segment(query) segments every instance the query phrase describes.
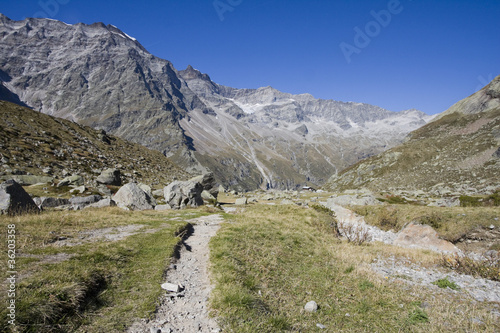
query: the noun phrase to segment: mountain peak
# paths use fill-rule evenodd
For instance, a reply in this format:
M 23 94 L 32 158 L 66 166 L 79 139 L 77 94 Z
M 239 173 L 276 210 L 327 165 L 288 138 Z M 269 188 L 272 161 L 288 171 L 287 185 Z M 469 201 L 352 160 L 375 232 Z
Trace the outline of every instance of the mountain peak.
M 186 69 L 181 71 L 180 70 L 180 75 L 186 80 L 200 79 L 203 80 L 207 81 L 211 81 L 211 80 L 208 74 L 200 73 L 202 72 L 194 68 L 190 65 L 188 65 Z

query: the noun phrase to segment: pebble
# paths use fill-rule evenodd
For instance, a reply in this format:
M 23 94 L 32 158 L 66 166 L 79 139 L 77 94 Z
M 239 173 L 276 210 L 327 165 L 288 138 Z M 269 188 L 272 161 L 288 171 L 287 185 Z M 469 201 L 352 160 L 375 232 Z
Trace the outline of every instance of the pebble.
M 321 329 L 325 329 L 326 327 L 326 326 L 320 323 L 317 323 L 316 326 Z
M 315 301 L 311 301 L 307 303 L 304 308 L 307 312 L 316 312 L 318 308 L 318 306 L 316 302 Z

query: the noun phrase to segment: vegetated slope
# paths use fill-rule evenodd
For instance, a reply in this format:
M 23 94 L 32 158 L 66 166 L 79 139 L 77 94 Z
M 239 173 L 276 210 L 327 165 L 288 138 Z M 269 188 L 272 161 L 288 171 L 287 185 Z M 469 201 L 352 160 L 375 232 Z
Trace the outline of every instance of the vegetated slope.
M 488 85 L 478 92 L 454 105 L 427 125 L 411 133 L 406 142 L 379 155 L 357 163 L 330 179 L 326 187 L 335 190 L 365 187 L 375 190 L 385 190 L 393 188 L 412 190 L 434 190 L 438 192 L 455 191 L 462 193 L 490 193 L 500 186 L 500 121 L 500 75 Z
M 35 175 L 43 175 L 43 170 L 56 177 L 63 178 L 63 171 L 80 174 L 88 181 L 97 177 L 102 169 L 118 167 L 127 180 L 133 180 L 152 185 L 159 184 L 168 184 L 174 179 L 188 178 L 188 174 L 173 163 L 159 152 L 124 140 L 113 136 L 108 136 L 101 130 L 96 130 L 67 120 L 54 117 L 5 101 L 0 101 L 0 156 L 3 166 L 0 170 L 0 175 L 10 173 L 24 173 L 28 172 Z
M 430 118 L 418 110 L 410 110 L 396 113 L 375 106 L 359 103 L 318 100 L 307 94 L 297 95 L 286 94 L 269 87 L 257 89 L 236 89 L 216 84 L 207 76 L 190 67 L 183 71 L 177 71 L 170 62 L 151 55 L 139 42 L 113 26 L 100 23 L 70 25 L 53 20 L 28 18 L 22 21 L 13 21 L 0 14 L 0 96 L 7 100 L 25 104 L 38 111 L 78 122 L 160 151 L 188 171 L 212 170 L 219 182 L 227 186 L 243 189 L 268 188 L 295 188 L 308 183 L 315 185 L 323 184 L 331 175 L 363 158 L 376 154 L 399 143 L 408 132 L 425 124 Z

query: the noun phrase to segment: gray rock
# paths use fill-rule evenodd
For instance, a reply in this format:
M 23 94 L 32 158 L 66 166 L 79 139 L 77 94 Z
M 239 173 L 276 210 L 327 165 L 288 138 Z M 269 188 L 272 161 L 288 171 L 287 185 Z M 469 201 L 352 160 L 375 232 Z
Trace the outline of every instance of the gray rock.
M 18 183 L 13 180 L 8 180 L 0 185 L 0 214 L 16 215 L 28 213 L 36 213 L 40 211 L 38 207 L 33 200 L 25 190 Z
M 226 193 L 226 189 L 221 185 L 219 185 L 218 189 L 219 193 Z
M 203 187 L 198 181 L 198 177 L 188 181 L 175 181 L 170 184 L 164 188 L 164 192 L 165 202 L 173 209 L 182 209 L 186 207 L 197 207 L 203 205 L 203 200 L 201 196 L 203 191 Z
M 244 198 L 239 198 L 235 200 L 235 205 L 246 205 L 248 202 L 246 197 Z
M 208 201 L 208 202 L 212 201 L 212 202 L 216 201 L 216 198 L 207 191 L 205 189 L 203 192 L 202 190 L 201 196 L 204 201 Z
M 311 301 L 307 303 L 304 308 L 306 312 L 316 312 L 318 308 L 318 306 L 316 302 L 315 301 Z
M 196 182 L 200 183 L 203 189 L 203 191 L 209 192 L 216 200 L 219 193 L 219 188 L 216 183 L 213 173 L 210 172 L 193 178 L 188 181 L 192 182 Z
M 89 205 L 92 204 L 99 202 L 102 198 L 100 195 L 89 195 L 91 196 L 79 197 L 73 197 L 69 199 L 69 203 L 74 206 L 78 206 L 80 209 Z
M 326 326 L 320 323 L 317 323 L 316 326 L 321 329 L 325 329 L 326 327 Z
M 77 187 L 75 188 L 70 190 L 70 193 L 74 193 L 78 192 L 80 194 L 84 193 L 87 189 L 86 187 L 82 185 L 83 186 Z
M 169 210 L 172 208 L 168 205 L 157 205 L 156 207 L 155 205 L 155 210 L 158 211 L 162 211 Z
M 262 200 L 269 201 L 274 200 L 274 196 L 270 194 L 267 194 L 263 196 L 262 199 Z
M 112 194 L 112 192 L 107 186 L 103 185 L 99 185 L 97 188 L 98 191 L 105 196 L 111 196 Z
M 109 198 L 105 198 L 95 203 L 90 204 L 84 208 L 99 208 L 112 207 L 116 206 L 116 202 Z
M 61 198 L 45 197 L 41 197 L 40 199 L 39 197 L 40 203 L 37 205 L 41 208 L 52 208 L 66 205 L 70 204 L 70 200 Z
M 151 187 L 145 184 L 139 183 L 138 186 L 146 193 L 151 197 L 153 197 L 152 191 Z
M 68 186 L 82 186 L 84 182 L 84 178 L 78 175 L 73 175 L 68 177 L 67 177 L 62 180 L 58 183 L 57 187 Z
M 15 175 L 11 177 L 16 181 L 16 182 L 22 186 L 32 185 L 39 184 L 52 183 L 54 179 L 53 177 L 44 176 L 26 175 Z
M 110 168 L 101 172 L 101 174 L 96 178 L 97 183 L 105 185 L 109 185 L 120 186 L 122 183 L 120 170 L 114 168 Z
M 135 183 L 128 183 L 120 188 L 116 194 L 111 198 L 116 202 L 117 206 L 124 209 L 133 210 L 145 210 L 154 209 L 154 206 L 156 206 L 156 201 Z
M 156 190 L 152 191 L 152 195 L 155 197 L 160 197 L 164 195 L 164 190 L 162 189 L 158 189 L 160 190 Z
M 181 287 L 177 284 L 169 283 L 163 283 L 161 286 L 161 288 L 170 292 L 175 292 L 173 293 L 179 292 L 181 291 Z

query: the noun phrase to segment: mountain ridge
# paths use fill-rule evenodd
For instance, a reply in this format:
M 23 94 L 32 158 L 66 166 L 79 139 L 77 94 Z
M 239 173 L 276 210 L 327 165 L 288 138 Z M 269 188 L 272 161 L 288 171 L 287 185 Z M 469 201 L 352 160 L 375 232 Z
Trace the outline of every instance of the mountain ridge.
M 359 162 L 331 177 L 325 186 L 327 190 L 343 190 L 364 187 L 375 191 L 388 190 L 425 190 L 439 194 L 447 193 L 490 194 L 500 187 L 500 182 L 497 176 L 500 172 L 500 74 L 490 83 L 474 94 L 456 103 L 447 110 L 433 119 L 426 125 L 410 133 L 405 142 L 381 154 Z
M 268 87 L 253 89 L 240 89 L 223 86 L 212 81 L 209 75 L 196 70 L 191 66 L 180 72 L 169 61 L 153 56 L 137 41 L 114 26 L 102 23 L 69 25 L 58 21 L 42 19 L 27 19 L 23 21 L 13 21 L 2 15 L 0 30 L 0 74 L 3 86 L 23 103 L 38 111 L 72 120 L 110 133 L 159 151 L 190 172 L 201 172 L 211 169 L 220 183 L 240 190 L 260 188 L 296 188 L 306 184 L 318 186 L 324 183 L 330 175 L 364 158 L 381 152 L 402 141 L 408 132 L 425 124 L 431 117 L 417 111 L 398 113 L 367 104 L 316 99 L 308 94 L 293 95 Z

